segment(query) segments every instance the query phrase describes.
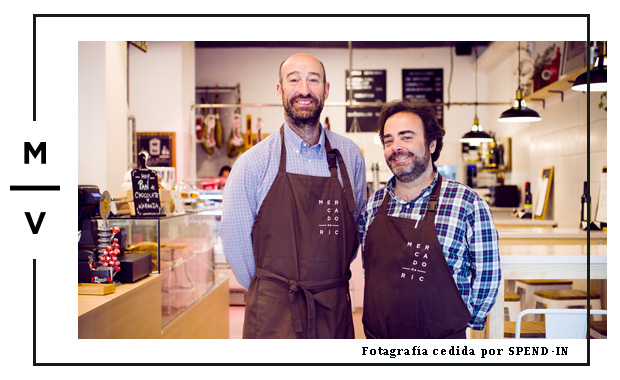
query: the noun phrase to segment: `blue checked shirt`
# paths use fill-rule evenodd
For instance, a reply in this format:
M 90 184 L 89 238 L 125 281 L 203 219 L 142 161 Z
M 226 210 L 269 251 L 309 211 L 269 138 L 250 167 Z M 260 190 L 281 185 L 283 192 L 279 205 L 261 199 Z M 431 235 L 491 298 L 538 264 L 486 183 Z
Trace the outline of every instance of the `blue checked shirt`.
M 495 302 L 501 277 L 498 241 L 498 236 L 489 207 L 485 201 L 471 189 L 446 177 L 442 177 L 441 191 L 435 221 L 436 232 L 445 257 L 459 291 L 472 316 L 468 326 L 478 331 L 484 327 L 487 315 Z M 437 172 L 435 167 L 435 177 L 431 185 L 422 191 L 418 197 L 408 202 L 394 195 L 395 177 L 391 177 L 386 186 L 376 191 L 370 198 L 358 221 L 358 230 L 362 252 L 362 260 L 366 234 L 387 193 L 390 197 L 386 211 L 386 215 L 419 220 L 426 212 L 431 192 L 437 180 Z
M 281 148 L 281 138 L 278 130 L 240 156 L 235 163 L 227 180 L 223 194 L 222 216 L 220 231 L 224 254 L 238 282 L 247 290 L 256 270 L 253 252 L 251 233 L 254 221 L 262 203 L 276 176 L 279 168 Z M 284 134 L 286 149 L 287 172 L 291 173 L 321 177 L 330 177 L 324 144 L 326 134 L 332 148 L 339 150 L 344 160 L 354 193 L 357 208 L 353 215 L 355 222 L 366 202 L 366 183 L 365 162 L 360 148 L 349 139 L 326 130 L 321 127 L 319 143 L 311 147 L 286 124 Z M 339 179 L 342 184 L 341 173 L 339 168 Z

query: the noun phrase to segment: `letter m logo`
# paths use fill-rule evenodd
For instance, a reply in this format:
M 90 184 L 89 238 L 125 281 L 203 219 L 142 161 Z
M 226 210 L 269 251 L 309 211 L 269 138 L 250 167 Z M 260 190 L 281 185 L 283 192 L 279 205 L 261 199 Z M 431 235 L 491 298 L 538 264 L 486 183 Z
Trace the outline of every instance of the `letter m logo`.
M 24 163 L 29 165 L 30 161 L 30 153 L 35 159 L 41 152 L 41 164 L 46 164 L 46 142 L 41 142 L 38 146 L 36 150 L 33 147 L 30 142 L 24 142 Z

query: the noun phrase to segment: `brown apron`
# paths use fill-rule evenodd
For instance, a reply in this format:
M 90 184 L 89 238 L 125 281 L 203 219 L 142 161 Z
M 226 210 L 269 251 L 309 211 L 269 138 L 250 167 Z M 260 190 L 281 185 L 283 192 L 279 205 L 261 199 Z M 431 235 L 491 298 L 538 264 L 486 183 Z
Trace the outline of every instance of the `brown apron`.
M 286 173 L 286 152 L 283 126 L 280 130 L 282 144 L 279 171 L 258 212 L 252 231 L 253 252 L 257 269 L 248 289 L 243 334 L 243 338 L 354 338 L 354 334 L 349 293 L 350 263 L 358 245 L 358 240 L 354 221 L 351 212 L 356 209 L 352 188 L 344 162 L 338 150 L 332 150 L 326 135 L 325 146 L 331 177 L 319 177 Z M 338 165 L 344 184 L 344 189 L 338 178 Z
M 387 192 L 378 213 L 368 229 L 364 250 L 365 284 L 363 316 L 364 329 L 367 338 L 403 338 L 414 339 L 437 338 L 465 338 L 466 329 L 471 316 L 458 290 L 436 234 L 435 225 L 435 218 L 441 185 L 441 174 L 430 196 L 427 211 L 422 220 L 386 216 L 386 210 L 390 196 Z

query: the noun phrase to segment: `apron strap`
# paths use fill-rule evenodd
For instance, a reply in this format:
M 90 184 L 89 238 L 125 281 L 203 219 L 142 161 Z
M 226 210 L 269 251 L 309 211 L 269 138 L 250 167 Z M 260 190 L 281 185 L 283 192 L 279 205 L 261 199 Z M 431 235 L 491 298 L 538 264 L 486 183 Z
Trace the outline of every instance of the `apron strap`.
M 280 129 L 281 143 L 281 151 L 280 158 L 279 173 L 286 173 L 286 151 L 284 139 L 284 125 L 283 123 Z
M 327 152 L 327 158 L 332 178 L 337 178 L 337 171 L 339 165 L 343 183 L 343 190 L 345 194 L 348 206 L 349 212 L 354 212 L 357 208 L 349 175 L 343 158 L 338 149 L 332 149 L 326 134 L 325 135 L 325 148 Z M 338 165 L 335 165 L 337 161 Z
M 441 187 L 442 178 L 441 174 L 438 174 L 438 178 L 429 199 L 428 208 L 427 212 L 430 212 L 435 213 L 436 211 L 440 193 Z
M 348 282 L 351 277 L 351 272 L 347 270 L 347 275 L 339 278 L 321 281 L 301 281 L 291 280 L 284 277 L 260 268 L 256 268 L 256 276 L 262 279 L 280 281 L 288 286 L 288 295 L 294 331 L 299 334 L 304 331 L 302 326 L 296 294 L 301 290 L 306 302 L 308 329 L 308 338 L 312 339 L 316 339 L 316 315 L 315 302 L 313 294 L 319 293 L 326 290 L 342 286 L 349 283 Z
M 343 183 L 343 190 L 345 194 L 349 211 L 349 212 L 353 212 L 357 209 L 350 179 L 343 159 L 338 149 L 332 149 L 326 134 L 325 137 L 325 148 L 327 155 L 327 159 L 331 176 L 333 178 L 338 178 L 338 166 L 340 166 Z M 284 124 L 280 127 L 281 145 L 281 149 L 279 173 L 286 173 L 286 151 L 284 139 Z
M 438 178 L 429 198 L 427 212 L 436 213 L 441 187 L 442 178 L 441 174 L 438 174 Z M 388 205 L 390 196 L 388 191 L 384 191 L 384 199 L 380 207 L 378 212 L 383 213 L 381 214 L 386 214 L 387 206 Z

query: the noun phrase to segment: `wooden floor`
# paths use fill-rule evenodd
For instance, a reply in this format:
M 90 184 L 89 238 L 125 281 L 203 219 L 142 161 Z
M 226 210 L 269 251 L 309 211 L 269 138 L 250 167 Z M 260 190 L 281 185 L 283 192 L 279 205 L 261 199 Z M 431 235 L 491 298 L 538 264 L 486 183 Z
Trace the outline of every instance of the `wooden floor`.
M 245 307 L 243 306 L 230 306 L 230 332 L 229 339 L 241 339 L 242 337 L 243 323 Z M 353 317 L 355 334 L 355 339 L 365 339 L 363 331 L 361 319 L 362 319 L 362 312 L 360 308 L 353 313 Z

